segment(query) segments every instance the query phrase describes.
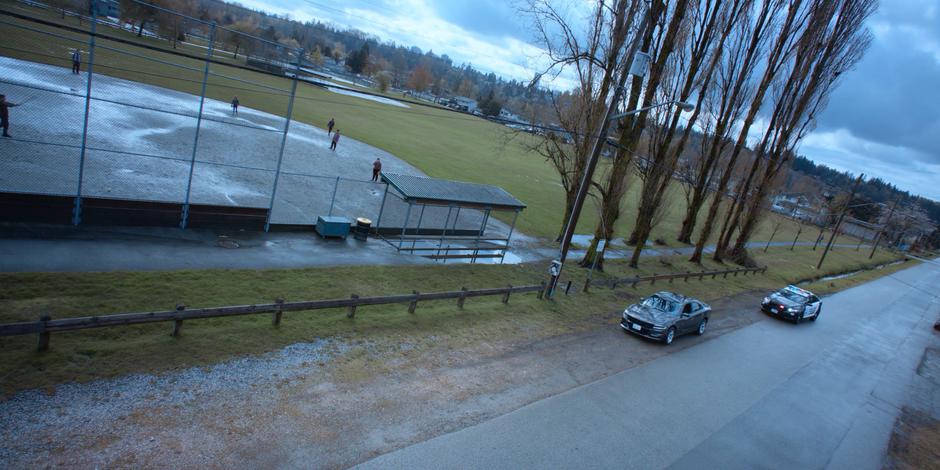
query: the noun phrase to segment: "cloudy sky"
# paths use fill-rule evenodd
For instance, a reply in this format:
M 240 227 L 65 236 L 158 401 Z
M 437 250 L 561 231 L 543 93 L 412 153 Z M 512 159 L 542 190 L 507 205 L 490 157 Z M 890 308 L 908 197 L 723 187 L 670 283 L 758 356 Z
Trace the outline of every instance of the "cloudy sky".
M 868 22 L 874 38 L 871 48 L 857 68 L 846 76 L 820 117 L 816 131 L 806 138 L 799 152 L 807 157 L 837 169 L 879 177 L 911 192 L 940 201 L 940 0 L 881 0 L 880 9 Z M 528 21 L 514 9 L 510 0 L 347 0 L 340 2 L 325 0 L 241 0 L 243 5 L 304 20 L 317 20 L 364 31 L 380 38 L 450 56 L 456 64 L 469 63 L 478 69 L 521 80 L 529 80 L 538 66 L 540 50 L 532 44 Z

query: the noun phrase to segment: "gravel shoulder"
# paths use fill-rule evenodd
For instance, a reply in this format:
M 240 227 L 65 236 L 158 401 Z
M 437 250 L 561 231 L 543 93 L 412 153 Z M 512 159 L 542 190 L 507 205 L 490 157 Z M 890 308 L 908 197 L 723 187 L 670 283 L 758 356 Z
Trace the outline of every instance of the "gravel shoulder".
M 21 393 L 0 404 L 0 467 L 29 468 L 40 466 L 98 467 L 339 468 L 350 466 L 381 454 L 489 419 L 547 397 L 768 318 L 753 308 L 761 293 L 744 293 L 712 303 L 716 313 L 705 337 L 686 336 L 669 348 L 622 332 L 617 324 L 619 311 L 611 310 L 591 316 L 590 321 L 569 332 L 547 336 L 523 331 L 507 340 L 479 340 L 460 346 L 432 337 L 421 343 L 375 343 L 338 338 L 293 345 L 275 353 L 224 362 L 211 367 L 193 368 L 158 375 L 139 375 L 59 387 L 50 393 L 37 390 Z M 625 293 L 623 303 L 633 300 Z

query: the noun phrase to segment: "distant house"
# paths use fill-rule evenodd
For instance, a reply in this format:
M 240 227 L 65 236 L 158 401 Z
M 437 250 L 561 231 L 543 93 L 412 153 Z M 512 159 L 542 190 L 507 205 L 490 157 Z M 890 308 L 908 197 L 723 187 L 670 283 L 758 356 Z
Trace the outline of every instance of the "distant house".
M 840 228 L 840 232 L 847 235 L 864 240 L 874 240 L 874 239 L 882 228 L 880 225 L 874 224 L 853 218 L 854 217 L 846 217 Z
M 94 0 L 97 11 L 97 16 L 103 16 L 116 18 L 120 18 L 120 5 L 118 0 Z
M 448 106 L 454 109 L 472 113 L 477 111 L 477 101 L 466 97 L 459 96 L 451 98 L 450 103 Z
M 776 195 L 772 200 L 771 210 L 786 216 L 813 223 L 820 223 L 825 214 L 820 208 L 819 201 L 813 196 L 802 194 L 785 194 Z

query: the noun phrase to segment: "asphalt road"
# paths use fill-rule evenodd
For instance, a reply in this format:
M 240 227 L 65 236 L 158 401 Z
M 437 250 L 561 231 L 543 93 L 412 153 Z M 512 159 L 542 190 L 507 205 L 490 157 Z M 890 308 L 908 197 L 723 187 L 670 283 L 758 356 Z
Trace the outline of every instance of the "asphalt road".
M 906 399 L 925 348 L 940 346 L 940 340 L 931 328 L 940 310 L 935 288 L 940 284 L 940 265 L 927 263 L 825 298 L 819 322 L 795 325 L 781 321 L 764 321 L 611 376 L 534 403 L 498 418 L 384 455 L 362 464 L 361 468 L 804 468 L 880 468 L 895 418 Z M 643 341 L 625 334 L 623 341 Z

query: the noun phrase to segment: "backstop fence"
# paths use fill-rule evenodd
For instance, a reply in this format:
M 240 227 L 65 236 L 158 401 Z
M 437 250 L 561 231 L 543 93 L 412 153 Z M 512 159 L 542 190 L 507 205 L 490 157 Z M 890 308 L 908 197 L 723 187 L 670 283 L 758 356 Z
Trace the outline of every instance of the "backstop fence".
M 0 193 L 68 198 L 72 224 L 82 223 L 85 200 L 138 201 L 164 203 L 178 213 L 178 226 L 187 227 L 192 206 L 228 207 L 257 210 L 266 224 L 312 225 L 319 215 L 377 218 L 385 184 L 366 179 L 379 151 L 354 142 L 339 141 L 339 151 L 330 150 L 331 136 L 324 130 L 296 120 L 298 106 L 313 98 L 299 94 L 297 88 L 335 86 L 309 67 L 303 50 L 211 22 L 134 0 L 138 8 L 148 8 L 151 16 L 163 15 L 159 22 L 132 23 L 100 14 L 98 1 L 91 1 L 88 14 L 53 8 L 42 3 L 1 0 L 0 11 L 0 91 L 9 103 L 9 136 L 0 141 Z M 399 210 L 386 207 L 390 224 Z

